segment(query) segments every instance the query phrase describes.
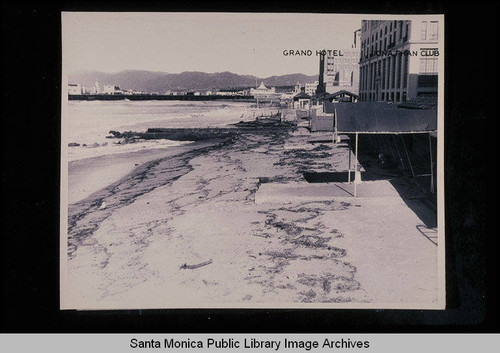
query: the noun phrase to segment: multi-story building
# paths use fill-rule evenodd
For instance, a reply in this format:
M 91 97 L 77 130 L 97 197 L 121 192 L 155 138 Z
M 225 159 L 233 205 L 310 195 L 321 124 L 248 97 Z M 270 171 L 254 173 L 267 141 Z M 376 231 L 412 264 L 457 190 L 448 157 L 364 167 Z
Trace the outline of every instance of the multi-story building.
M 361 30 L 354 31 L 353 43 L 350 49 L 344 49 L 329 51 L 325 54 L 323 80 L 325 84 L 325 91 L 328 93 L 335 93 L 344 90 L 357 94 L 359 87 L 359 66 L 360 52 L 359 47 Z
M 82 86 L 79 84 L 68 84 L 68 94 L 71 95 L 81 95 L 82 93 Z
M 316 81 L 313 83 L 306 83 L 305 86 L 305 93 L 308 95 L 312 97 L 313 96 L 316 94 L 316 90 L 318 86 L 319 82 L 320 81 Z
M 90 87 L 82 85 L 82 94 L 92 94 L 92 87 Z
M 103 89 L 103 93 L 106 94 L 115 94 L 122 93 L 119 87 L 115 85 L 104 85 Z
M 415 21 L 410 20 L 394 21 L 362 20 L 361 39 L 360 79 L 359 97 L 360 101 L 384 101 L 403 102 L 407 100 L 422 96 L 437 95 L 438 58 L 439 52 L 437 47 L 439 38 L 438 28 L 439 24 L 437 20 Z

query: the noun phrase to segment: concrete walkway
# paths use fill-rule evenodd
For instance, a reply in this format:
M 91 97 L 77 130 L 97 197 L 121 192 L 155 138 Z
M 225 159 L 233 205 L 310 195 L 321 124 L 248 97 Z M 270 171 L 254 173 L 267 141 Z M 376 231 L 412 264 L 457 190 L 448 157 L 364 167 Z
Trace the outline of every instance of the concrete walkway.
M 345 200 L 354 201 L 361 198 L 398 198 L 401 196 L 388 180 L 380 180 L 378 181 L 366 181 L 357 185 L 356 198 L 354 198 L 354 183 L 325 183 L 311 184 L 306 182 L 284 183 L 275 183 L 263 184 L 256 193 L 255 202 L 259 204 L 266 203 L 284 203 L 310 201 L 322 201 Z

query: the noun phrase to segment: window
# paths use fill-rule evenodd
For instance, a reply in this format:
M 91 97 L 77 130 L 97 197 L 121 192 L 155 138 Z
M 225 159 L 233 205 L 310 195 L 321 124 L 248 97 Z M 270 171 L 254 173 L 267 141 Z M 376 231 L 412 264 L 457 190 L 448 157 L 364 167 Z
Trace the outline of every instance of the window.
M 430 21 L 429 28 L 429 40 L 437 40 L 438 38 L 438 22 L 436 21 Z
M 420 60 L 419 71 L 420 75 L 435 75 L 438 73 L 438 69 L 437 65 L 438 63 L 438 59 L 436 58 L 421 58 Z
M 382 88 L 385 89 L 386 83 L 386 59 L 383 59 L 382 64 Z
M 437 68 L 438 58 L 421 58 L 419 64 L 419 70 L 420 72 L 418 78 L 418 87 L 427 88 L 437 88 L 438 75 Z
M 401 85 L 401 77 L 402 65 L 403 57 L 400 56 L 398 59 L 398 70 L 396 78 L 396 87 L 399 89 Z
M 390 81 L 389 88 L 393 88 L 395 87 L 394 82 L 395 84 L 395 78 L 396 62 L 396 58 L 398 57 L 393 57 L 391 61 L 392 61 L 391 79 Z
M 394 62 L 394 79 L 393 86 L 391 87 L 395 88 L 395 87 L 399 88 L 400 80 L 400 66 L 401 58 L 400 56 L 396 56 Z M 397 74 L 396 72 L 397 70 Z
M 408 56 L 405 56 L 404 58 L 403 75 L 403 88 L 407 88 L 408 74 L 408 60 L 409 62 Z
M 427 21 L 422 21 L 421 24 L 421 35 L 420 39 L 422 40 L 426 40 L 427 38 Z

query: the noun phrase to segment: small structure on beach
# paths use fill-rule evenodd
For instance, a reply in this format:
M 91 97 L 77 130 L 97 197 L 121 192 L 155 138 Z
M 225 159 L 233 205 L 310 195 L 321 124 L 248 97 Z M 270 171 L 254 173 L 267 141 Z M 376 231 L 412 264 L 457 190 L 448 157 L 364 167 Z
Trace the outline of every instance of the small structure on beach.
M 409 109 L 382 102 L 363 102 L 354 104 L 342 103 L 331 103 L 330 107 L 334 112 L 334 141 L 340 141 L 342 135 L 355 135 L 354 152 L 356 156 L 353 169 L 351 169 L 350 153 L 349 160 L 348 182 L 351 182 L 351 172 L 355 171 L 355 183 L 354 196 L 356 196 L 356 183 L 361 181 L 358 169 L 358 135 L 372 135 L 375 146 L 379 146 L 381 151 L 392 156 L 395 162 L 399 162 L 404 169 L 407 163 L 414 178 L 430 176 L 430 191 L 434 194 L 434 169 L 433 144 L 432 139 L 436 137 L 437 127 L 437 111 L 436 107 L 424 109 Z M 430 174 L 416 174 L 407 147 L 408 142 L 402 137 L 406 135 L 427 135 L 430 167 Z M 350 146 L 350 139 L 348 140 Z
M 310 96 L 303 91 L 293 97 L 293 108 L 296 109 L 308 109 L 311 105 L 311 96 Z

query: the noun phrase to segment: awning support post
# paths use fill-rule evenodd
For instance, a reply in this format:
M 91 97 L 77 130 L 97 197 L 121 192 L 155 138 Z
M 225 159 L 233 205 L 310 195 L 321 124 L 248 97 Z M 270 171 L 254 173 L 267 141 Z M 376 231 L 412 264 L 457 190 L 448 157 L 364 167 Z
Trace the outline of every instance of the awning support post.
M 357 182 L 358 182 L 357 178 L 358 160 L 358 133 L 356 133 L 355 142 L 355 166 L 354 170 L 355 172 L 354 191 L 354 197 L 356 197 L 357 193 Z
M 388 137 L 383 135 L 382 134 L 381 138 L 384 148 L 383 152 L 385 153 L 383 154 L 387 154 L 388 149 L 386 141 L 384 138 L 385 136 L 388 140 Z
M 376 141 L 379 146 L 381 154 L 382 152 L 383 154 L 383 151 L 384 149 L 380 140 L 380 137 L 377 135 L 375 135 L 375 137 Z
M 432 149 L 432 145 L 431 136 L 429 132 L 428 136 L 429 142 L 430 164 L 430 172 L 431 177 L 430 190 L 431 193 L 434 193 L 434 179 L 433 166 Z
M 400 135 L 401 140 L 404 147 L 405 152 L 407 157 L 410 168 L 413 178 L 415 178 L 415 175 L 411 162 L 406 146 L 402 135 Z
M 395 144 L 397 153 L 401 163 L 403 171 L 405 169 L 403 160 L 399 151 L 399 149 L 397 145 L 397 142 L 393 134 L 392 137 Z
M 351 149 L 352 145 L 351 143 L 351 139 L 349 139 L 348 142 L 349 157 L 348 160 L 348 184 L 352 183 L 351 182 Z
M 337 113 L 335 108 L 334 111 L 334 115 L 333 124 L 334 124 L 333 128 L 334 132 L 333 137 L 333 143 L 337 143 L 339 139 L 338 138 L 338 132 L 337 117 Z
M 392 146 L 390 142 L 390 139 L 387 138 L 389 143 L 390 148 L 392 156 L 393 156 L 393 160 L 396 161 L 396 159 Z

